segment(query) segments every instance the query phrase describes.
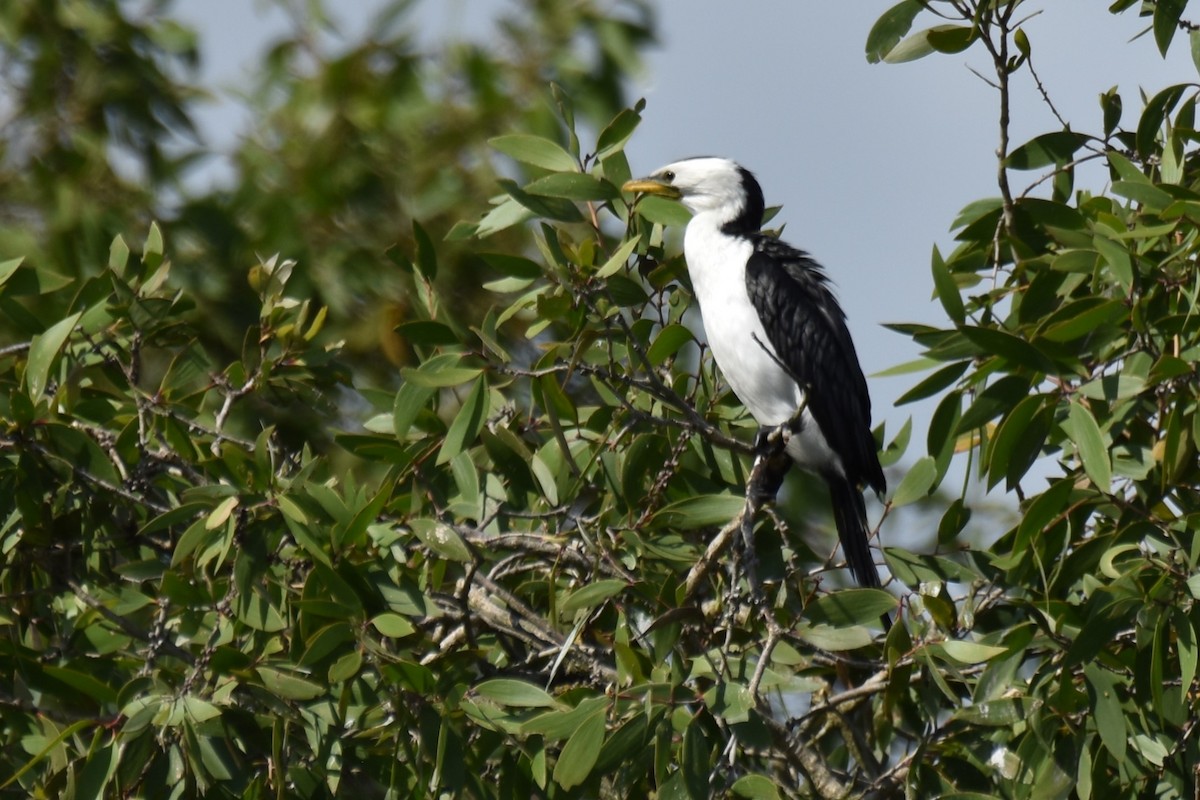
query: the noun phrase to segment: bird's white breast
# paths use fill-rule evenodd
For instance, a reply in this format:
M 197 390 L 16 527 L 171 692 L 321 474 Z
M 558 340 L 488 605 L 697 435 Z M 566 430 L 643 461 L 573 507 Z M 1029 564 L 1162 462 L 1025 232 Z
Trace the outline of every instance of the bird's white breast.
M 689 271 L 703 319 L 706 337 L 722 373 L 733 391 L 761 425 L 776 426 L 790 421 L 803 400 L 803 392 L 780 364 L 757 312 L 749 298 L 746 283 L 746 265 L 754 246 L 747 238 L 724 234 L 713 214 L 701 213 L 692 218 L 685 233 L 684 249 Z M 788 451 L 801 466 L 812 468 L 840 465 L 807 410 L 804 414 L 802 434 L 789 442 Z

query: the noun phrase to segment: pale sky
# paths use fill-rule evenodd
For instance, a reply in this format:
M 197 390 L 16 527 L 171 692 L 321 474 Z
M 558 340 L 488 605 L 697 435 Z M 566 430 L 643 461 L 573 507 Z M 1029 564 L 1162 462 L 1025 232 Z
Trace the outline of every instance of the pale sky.
M 988 61 L 982 48 L 898 65 L 866 63 L 864 43 L 874 21 L 895 0 L 827 0 L 820 2 L 672 0 L 659 4 L 661 46 L 647 53 L 647 71 L 630 89 L 648 100 L 643 123 L 626 150 L 634 173 L 639 175 L 680 157 L 703 154 L 732 157 L 757 174 L 770 205 L 784 205 L 773 224 L 786 223 L 784 238 L 822 261 L 838 288 L 871 388 L 876 421 L 886 418 L 889 439 L 910 414 L 915 417 L 911 458 L 921 454 L 931 404 L 893 408 L 893 401 L 921 376 L 869 377 L 918 355 L 910 341 L 881 327 L 883 322 L 910 321 L 945 324 L 943 310 L 931 297 L 930 254 L 933 243 L 951 249 L 950 224 L 965 203 L 996 194 L 994 153 L 997 142 L 995 91 L 969 70 L 968 65 L 987 75 Z M 1117 84 L 1125 101 L 1124 126 L 1134 128 L 1140 107 L 1139 88 L 1151 95 L 1170 84 L 1197 81 L 1185 34 L 1178 35 L 1165 62 L 1148 36 L 1128 41 L 1148 24 L 1131 12 L 1114 18 L 1103 0 L 1029 0 L 1025 28 L 1033 47 L 1033 63 L 1060 112 L 1077 130 L 1093 132 L 1100 128 L 1099 94 Z M 243 0 L 178 3 L 175 11 L 200 30 L 206 80 L 227 91 L 240 83 L 260 48 L 283 28 L 283 16 Z M 416 5 L 424 42 L 446 35 L 483 36 L 496 9 L 513 6 L 512 0 L 427 0 Z M 1059 127 L 1024 70 L 1013 81 L 1012 144 Z M 246 118 L 227 102 L 198 115 L 211 144 L 228 147 Z M 375 1 L 340 4 L 348 32 L 361 30 Z M 1037 173 L 1017 173 L 1013 185 L 1020 190 Z M 1102 189 L 1103 171 L 1088 175 L 1093 188 Z M 918 18 L 917 28 L 935 24 L 933 19 Z

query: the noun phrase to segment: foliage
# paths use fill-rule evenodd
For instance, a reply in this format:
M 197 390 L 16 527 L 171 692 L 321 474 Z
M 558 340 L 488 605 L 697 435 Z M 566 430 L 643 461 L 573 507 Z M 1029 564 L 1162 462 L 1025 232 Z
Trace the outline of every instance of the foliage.
M 1116 92 L 1101 97 L 1101 132 L 1052 131 L 1016 148 L 1007 144 L 1009 76 L 1032 68 L 1035 52 L 1017 22 L 1025 3 L 905 2 L 886 13 L 868 37 L 868 57 L 887 61 L 975 47 L 991 56 L 1000 103 L 999 197 L 972 204 L 956 220 L 958 247 L 932 257 L 932 285 L 947 314 L 946 327 L 899 326 L 926 349 L 909 400 L 938 396 L 925 454 L 909 463 L 883 515 L 938 490 L 956 453 L 965 453 L 988 486 L 1004 485 L 1021 503 L 1022 519 L 986 550 L 966 550 L 960 538 L 971 516 L 966 490 L 943 511 L 934 554 L 886 547 L 892 593 L 844 587 L 827 519 L 794 519 L 792 504 L 753 513 L 760 588 L 747 582 L 737 548 L 754 425 L 724 385 L 691 321 L 687 270 L 667 234 L 687 213 L 664 200 L 621 196 L 640 103 L 583 126 L 614 100 L 591 81 L 570 82 L 576 25 L 607 41 L 642 42 L 626 19 L 530 4 L 561 36 L 538 60 L 555 84 L 546 110 L 508 116 L 504 99 L 442 144 L 419 141 L 382 106 L 344 106 L 325 130 L 364 144 L 340 175 L 326 175 L 334 150 L 298 147 L 290 137 L 247 145 L 238 195 L 189 202 L 167 231 L 151 224 L 137 257 L 121 235 L 104 252 L 56 258 L 52 235 L 0 264 L 0 302 L 9 339 L 0 356 L 0 584 L 0 663 L 13 684 L 0 690 L 0 793 L 52 796 L 501 797 L 1186 796 L 1195 789 L 1198 550 L 1196 249 L 1198 208 L 1194 86 L 1167 87 L 1125 128 Z M 397 140 L 418 152 L 478 152 L 484 138 L 512 163 L 491 208 L 434 242 L 450 225 L 408 223 L 401 232 L 368 229 L 382 207 L 401 217 L 452 213 L 418 188 L 374 182 L 369 170 Z M 290 85 L 285 67 L 268 79 L 288 89 L 268 117 L 280 131 L 303 131 L 313 111 L 362 86 L 423 95 L 398 33 L 382 63 L 359 52 L 329 63 L 316 85 Z M 399 389 L 343 348 L 354 304 L 379 301 L 370 285 L 332 286 L 331 266 L 360 258 L 405 306 Z M 294 200 L 304 240 L 242 271 L 226 271 Z M 197 231 L 198 210 L 247 213 L 245 230 L 219 258 Z M 1073 168 L 1086 159 L 1108 164 L 1111 192 L 1074 191 Z M 1168 47 L 1186 4 L 1147 6 L 1158 47 Z M 488 271 L 476 302 L 454 302 L 453 270 Z M 434 92 L 413 110 L 424 120 L 466 112 Z M 888 466 L 906 455 L 908 427 L 882 442 Z M 874 628 L 900 595 L 905 613 L 885 637 Z M 1050 457 L 1062 470 L 1036 489 L 1030 467 Z M 935 28 L 908 35 L 926 6 L 946 17 Z M 328 208 L 353 199 L 344 224 L 318 225 Z M 614 87 L 624 66 L 602 59 L 597 74 Z M 497 80 L 518 80 L 516 66 L 486 59 Z M 1040 172 L 1020 194 L 1009 183 L 1028 169 Z M 51 220 L 51 206 L 29 199 L 29 214 Z M 790 496 L 819 491 L 797 477 Z

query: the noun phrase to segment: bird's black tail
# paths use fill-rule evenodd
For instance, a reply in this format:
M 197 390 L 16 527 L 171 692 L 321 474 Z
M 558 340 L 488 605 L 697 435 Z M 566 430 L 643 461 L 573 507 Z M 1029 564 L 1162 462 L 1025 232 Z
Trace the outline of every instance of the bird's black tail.
M 881 588 L 881 583 L 869 545 L 869 533 L 863 496 L 860 490 L 838 475 L 827 480 L 829 487 L 835 521 L 841 544 L 851 571 L 859 585 L 866 588 Z M 890 618 L 886 613 L 882 619 L 886 628 L 890 628 Z

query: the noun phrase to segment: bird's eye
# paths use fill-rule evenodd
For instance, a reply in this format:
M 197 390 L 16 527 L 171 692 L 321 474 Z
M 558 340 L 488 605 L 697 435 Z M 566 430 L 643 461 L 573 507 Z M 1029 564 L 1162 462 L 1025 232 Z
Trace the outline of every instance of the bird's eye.
M 676 176 L 673 171 L 667 171 L 662 174 L 662 178 L 667 182 L 673 182 Z

